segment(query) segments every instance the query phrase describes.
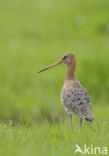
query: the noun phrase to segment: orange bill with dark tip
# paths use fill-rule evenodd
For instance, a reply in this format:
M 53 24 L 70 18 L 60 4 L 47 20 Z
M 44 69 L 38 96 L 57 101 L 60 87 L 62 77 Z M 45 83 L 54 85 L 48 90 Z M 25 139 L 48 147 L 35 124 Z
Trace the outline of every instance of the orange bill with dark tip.
M 63 62 L 60 61 L 56 62 L 56 63 L 49 66 L 45 68 L 38 72 L 39 73 L 43 72 L 44 71 L 53 67 L 62 63 Z

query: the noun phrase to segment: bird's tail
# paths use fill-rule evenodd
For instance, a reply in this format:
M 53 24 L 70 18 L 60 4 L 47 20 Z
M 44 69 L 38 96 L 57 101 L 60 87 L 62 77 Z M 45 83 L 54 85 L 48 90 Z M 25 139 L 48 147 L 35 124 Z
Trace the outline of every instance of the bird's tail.
M 85 120 L 91 123 L 94 119 L 92 118 L 85 118 Z

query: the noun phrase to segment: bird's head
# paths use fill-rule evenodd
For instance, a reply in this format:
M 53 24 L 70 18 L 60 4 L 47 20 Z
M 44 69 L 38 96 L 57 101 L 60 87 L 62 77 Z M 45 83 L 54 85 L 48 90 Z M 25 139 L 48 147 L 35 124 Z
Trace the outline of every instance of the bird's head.
M 74 62 L 75 61 L 75 57 L 73 53 L 72 55 L 71 51 L 70 53 L 65 54 L 61 59 L 60 61 L 63 63 L 69 64 Z
M 70 51 L 70 53 L 65 54 L 59 61 L 54 64 L 51 65 L 45 68 L 38 72 L 39 73 L 51 68 L 62 63 L 70 64 L 74 64 L 75 62 L 75 58 L 74 53 L 73 55 Z

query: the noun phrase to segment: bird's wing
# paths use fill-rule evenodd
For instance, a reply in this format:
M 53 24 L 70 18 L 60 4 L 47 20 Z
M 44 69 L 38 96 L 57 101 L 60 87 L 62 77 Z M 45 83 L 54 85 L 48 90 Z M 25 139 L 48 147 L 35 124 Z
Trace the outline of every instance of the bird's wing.
M 88 121 L 92 120 L 92 107 L 91 100 L 89 96 L 87 91 L 79 84 L 81 83 L 75 83 L 73 86 L 73 90 L 74 92 L 72 100 L 73 98 L 73 103 L 72 107 L 73 105 L 72 109 L 74 109 L 79 110 L 77 111 L 78 115 L 86 119 L 86 120 L 90 120 Z
M 62 102 L 64 106 L 67 111 L 68 112 L 72 112 L 79 116 L 80 116 L 86 119 L 87 120 L 91 121 L 92 119 L 92 106 L 90 98 L 87 91 L 83 88 L 79 82 L 78 81 L 65 88 L 63 88 L 62 93 L 62 98 L 61 96 Z

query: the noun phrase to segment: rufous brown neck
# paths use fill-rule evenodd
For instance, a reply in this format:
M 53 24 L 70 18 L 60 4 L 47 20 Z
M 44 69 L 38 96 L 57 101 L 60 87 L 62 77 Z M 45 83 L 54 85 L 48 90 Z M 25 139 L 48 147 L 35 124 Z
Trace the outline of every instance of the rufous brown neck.
M 67 69 L 65 78 L 65 82 L 68 82 L 72 80 L 75 80 L 75 72 L 76 66 L 76 62 L 72 62 L 74 63 L 68 63 L 67 65 Z

